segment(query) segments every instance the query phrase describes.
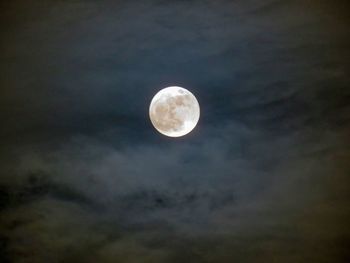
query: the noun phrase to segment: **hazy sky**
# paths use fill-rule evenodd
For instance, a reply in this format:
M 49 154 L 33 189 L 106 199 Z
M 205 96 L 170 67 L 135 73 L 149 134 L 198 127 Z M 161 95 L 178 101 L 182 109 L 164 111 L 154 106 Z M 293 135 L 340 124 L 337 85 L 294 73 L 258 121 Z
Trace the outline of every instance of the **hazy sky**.
M 0 261 L 4 263 L 116 263 L 230 263 L 235 262 L 328 263 L 349 262 L 350 258 L 350 162 L 350 70 L 349 3 L 344 0 L 261 0 L 169 1 L 161 0 L 139 1 L 55 0 L 27 1 L 9 0 L 0 2 L 0 138 Z M 192 133 L 180 138 L 166 138 L 153 128 L 148 116 L 149 102 L 158 90 L 171 85 L 183 86 L 195 94 L 201 106 L 201 119 Z

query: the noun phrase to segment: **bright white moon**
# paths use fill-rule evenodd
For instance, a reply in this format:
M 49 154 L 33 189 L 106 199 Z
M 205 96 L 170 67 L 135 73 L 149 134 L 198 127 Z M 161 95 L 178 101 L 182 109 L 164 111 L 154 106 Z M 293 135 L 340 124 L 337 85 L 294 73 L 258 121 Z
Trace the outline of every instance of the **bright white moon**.
M 171 137 L 179 137 L 187 134 L 194 129 L 198 122 L 200 114 L 200 109 L 198 101 L 191 92 L 183 88 L 175 86 L 171 86 L 160 90 L 152 99 L 149 110 L 149 115 L 152 123 L 156 130 L 165 135 Z

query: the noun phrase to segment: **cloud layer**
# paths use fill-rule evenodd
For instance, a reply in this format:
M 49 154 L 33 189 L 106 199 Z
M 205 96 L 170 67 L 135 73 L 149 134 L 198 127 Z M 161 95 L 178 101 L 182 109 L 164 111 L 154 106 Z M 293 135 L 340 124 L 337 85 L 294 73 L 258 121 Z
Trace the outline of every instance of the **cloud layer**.
M 42 1 L 35 3 L 12 1 L 0 4 L 2 38 L 0 61 L 2 70 L 0 103 L 3 145 L 1 152 L 0 203 L 0 262 L 11 262 L 269 262 L 347 262 L 349 238 L 349 138 L 349 62 L 344 58 L 349 57 L 348 19 L 344 11 L 347 5 L 345 1 L 233 1 L 103 1 Z M 156 91 L 168 85 L 178 85 L 190 89 L 197 97 L 201 106 L 201 119 L 195 130 L 187 136 L 175 140 L 164 137 L 154 130 L 148 118 L 149 102 Z

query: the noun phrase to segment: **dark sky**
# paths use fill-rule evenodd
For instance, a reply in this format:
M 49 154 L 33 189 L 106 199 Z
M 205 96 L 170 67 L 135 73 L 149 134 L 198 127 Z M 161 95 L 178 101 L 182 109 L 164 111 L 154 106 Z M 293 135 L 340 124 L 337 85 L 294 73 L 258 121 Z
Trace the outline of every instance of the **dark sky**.
M 154 0 L 147 1 L 47 0 L 35 1 L 3 0 L 0 4 L 0 138 L 0 261 L 4 263 L 183 263 L 256 263 L 327 263 L 350 262 L 350 68 L 349 5 L 347 0 L 254 0 L 176 1 Z M 183 86 L 195 94 L 201 106 L 201 119 L 193 132 L 181 138 L 166 138 L 153 128 L 148 116 L 149 102 L 158 90 L 171 85 Z

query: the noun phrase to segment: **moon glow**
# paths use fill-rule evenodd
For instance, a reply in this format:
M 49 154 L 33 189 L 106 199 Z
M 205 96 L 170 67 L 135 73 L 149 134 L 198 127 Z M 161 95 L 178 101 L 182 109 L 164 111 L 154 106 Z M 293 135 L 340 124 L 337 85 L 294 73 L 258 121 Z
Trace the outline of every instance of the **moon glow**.
M 176 86 L 172 86 L 160 90 L 152 99 L 149 109 L 149 115 L 152 123 L 156 130 L 165 135 L 171 137 L 179 137 L 187 134 L 194 129 L 198 122 L 200 114 L 200 109 L 198 101 L 191 92 L 183 88 Z

